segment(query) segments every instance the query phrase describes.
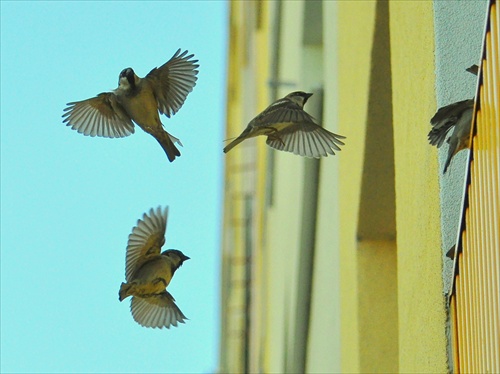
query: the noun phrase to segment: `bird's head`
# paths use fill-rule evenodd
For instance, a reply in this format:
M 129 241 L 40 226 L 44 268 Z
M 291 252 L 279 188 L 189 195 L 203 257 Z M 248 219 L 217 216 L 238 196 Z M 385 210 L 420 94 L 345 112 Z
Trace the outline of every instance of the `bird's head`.
M 119 87 L 125 89 L 131 88 L 134 89 L 138 83 L 139 79 L 132 68 L 127 68 L 123 70 L 122 70 L 119 76 Z
M 178 269 L 181 265 L 182 266 L 183 262 L 190 259 L 191 258 L 185 255 L 179 250 L 174 249 L 170 249 L 161 253 L 162 256 L 166 256 L 170 258 L 174 266 L 174 270 Z
M 296 91 L 289 94 L 285 97 L 294 102 L 300 106 L 303 107 L 309 98 L 313 95 L 312 93 L 308 93 L 301 91 Z

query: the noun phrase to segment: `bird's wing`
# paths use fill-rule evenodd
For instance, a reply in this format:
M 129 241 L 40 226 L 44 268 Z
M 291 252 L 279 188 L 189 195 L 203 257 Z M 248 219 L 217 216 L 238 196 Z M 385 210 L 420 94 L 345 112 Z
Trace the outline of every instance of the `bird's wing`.
M 339 139 L 345 139 L 345 137 L 331 132 L 313 123 L 308 122 L 304 123 L 299 123 L 288 126 L 274 135 L 269 135 L 266 143 L 273 148 L 312 158 L 318 158 L 329 154 L 334 155 L 335 151 L 341 151 L 339 146 L 345 144 Z
M 177 327 L 178 323 L 184 323 L 187 319 L 180 309 L 177 306 L 174 299 L 170 293 L 166 291 L 148 298 L 144 298 L 133 296 L 131 303 L 131 312 L 135 321 L 144 327 L 161 328 L 165 327 L 169 329 L 171 325 Z
M 161 248 L 165 242 L 165 236 L 168 213 L 168 206 L 164 210 L 159 206 L 156 210 L 150 209 L 149 214 L 144 213 L 143 218 L 139 220 L 129 236 L 126 255 L 126 279 L 128 282 L 132 281 L 132 277 L 137 267 L 151 256 L 160 254 Z
M 112 138 L 126 137 L 134 132 L 134 126 L 130 118 L 122 107 L 118 102 L 114 93 L 109 92 L 107 93 L 102 93 L 93 98 L 81 101 L 68 103 L 62 116 L 64 118 L 63 123 L 80 133 L 91 136 L 96 136 Z
M 463 149 L 470 147 L 470 134 L 472 122 L 473 112 L 473 108 L 468 108 L 462 112 L 460 116 L 457 120 L 452 134 L 447 141 L 449 145 L 448 149 L 448 153 L 443 172 L 444 175 L 451 163 L 452 158 L 460 151 Z
M 297 104 L 288 99 L 280 99 L 272 104 L 250 122 L 249 126 L 266 126 L 279 123 L 303 123 L 305 122 L 315 124 L 314 119 Z
M 474 103 L 473 98 L 468 100 L 465 100 L 448 105 L 439 109 L 431 119 L 432 129 L 428 134 L 428 140 L 431 145 L 435 145 L 439 148 L 443 143 L 449 130 L 457 123 L 457 121 L 465 110 L 473 107 Z
M 447 120 L 432 128 L 428 135 L 429 144 L 434 145 L 438 148 L 443 144 L 450 129 L 456 124 L 457 119 L 456 117 L 452 117 Z
M 469 107 L 472 107 L 474 103 L 474 99 L 469 99 L 457 102 L 456 102 L 440 108 L 432 118 L 430 123 L 435 126 L 444 120 L 450 117 L 459 115 L 462 111 Z
M 160 113 L 164 114 L 168 117 L 175 114 L 182 106 L 187 96 L 193 89 L 196 84 L 198 71 L 198 60 L 191 60 L 194 55 L 187 55 L 188 51 L 181 52 L 179 48 L 172 58 L 159 68 L 155 68 L 144 78 L 151 83 L 157 102 Z

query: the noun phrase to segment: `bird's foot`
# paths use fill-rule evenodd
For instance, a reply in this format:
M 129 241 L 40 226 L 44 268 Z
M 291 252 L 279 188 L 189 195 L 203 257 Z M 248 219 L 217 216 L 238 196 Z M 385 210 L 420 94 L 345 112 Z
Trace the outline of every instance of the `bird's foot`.
M 274 128 L 268 128 L 273 131 L 268 136 L 268 138 L 272 140 L 276 140 L 279 141 L 284 147 L 285 143 L 284 142 L 278 134 L 278 130 Z
M 161 278 L 157 278 L 152 282 L 155 286 L 156 285 L 160 283 L 163 283 L 165 288 L 167 285 L 167 283 L 165 279 Z

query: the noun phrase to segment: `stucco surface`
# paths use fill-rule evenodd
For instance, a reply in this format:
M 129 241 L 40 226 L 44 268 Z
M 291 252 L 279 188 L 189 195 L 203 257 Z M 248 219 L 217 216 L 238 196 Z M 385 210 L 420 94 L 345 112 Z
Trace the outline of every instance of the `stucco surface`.
M 437 108 L 459 101 L 472 98 L 475 94 L 477 77 L 464 70 L 474 64 L 478 64 L 481 52 L 487 5 L 487 1 L 434 1 L 435 47 L 435 74 L 436 78 L 435 83 Z M 466 168 L 467 150 L 462 151 L 454 157 L 447 173 L 443 176 L 442 171 L 449 146 L 445 143 L 439 150 L 439 173 L 441 177 L 440 187 L 441 209 L 442 244 L 444 263 L 444 291 L 447 292 L 450 286 L 452 261 L 444 256 L 448 249 L 455 244 L 457 237 L 458 224 L 461 210 Z

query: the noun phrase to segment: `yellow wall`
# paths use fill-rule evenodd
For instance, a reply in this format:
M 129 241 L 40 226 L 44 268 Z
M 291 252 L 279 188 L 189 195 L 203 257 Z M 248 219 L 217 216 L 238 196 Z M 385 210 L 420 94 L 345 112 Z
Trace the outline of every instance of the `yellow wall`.
M 340 208 L 342 215 L 340 226 L 340 261 L 342 265 L 340 269 L 341 293 L 341 342 L 342 372 L 360 372 L 360 340 L 358 317 L 358 301 L 357 244 L 356 237 L 362 169 L 362 164 L 364 149 L 366 112 L 368 103 L 369 61 L 373 35 L 375 3 L 357 2 L 339 2 L 338 18 L 338 60 L 339 84 L 339 119 L 340 131 L 347 131 L 346 147 L 343 153 L 340 168 L 340 173 L 343 177 L 339 180 L 341 193 Z
M 302 159 L 298 163 L 294 155 L 283 152 L 275 152 L 275 164 L 272 183 L 274 189 L 273 202 L 267 211 L 265 256 L 270 270 L 267 280 L 267 297 L 269 301 L 267 325 L 267 337 L 265 349 L 266 364 L 265 371 L 270 372 L 285 372 L 290 358 L 287 354 L 290 350 L 293 343 L 292 329 L 296 302 L 296 266 L 300 227 L 299 213 L 302 188 L 301 183 L 290 183 L 290 175 L 298 181 L 302 180 Z M 282 3 L 282 24 L 279 73 L 277 79 L 281 81 L 298 83 L 297 78 L 300 72 L 301 62 L 300 44 L 302 32 L 301 23 L 304 4 L 300 1 Z M 279 98 L 287 94 L 287 88 L 278 89 Z M 266 145 L 266 151 L 272 152 Z
M 322 80 L 324 92 L 323 126 L 347 137 L 346 144 L 338 154 L 321 160 L 309 333 L 307 342 L 297 340 L 295 327 L 303 316 L 297 315 L 297 306 L 308 296 L 300 294 L 298 262 L 303 249 L 299 248 L 305 221 L 303 199 L 309 186 L 304 177 L 315 163 L 285 152 L 270 151 L 262 138 L 247 140 L 226 155 L 225 215 L 223 239 L 223 297 L 221 353 L 222 371 L 242 372 L 244 352 L 249 352 L 249 372 L 293 372 L 297 369 L 294 353 L 297 347 L 306 347 L 306 372 L 446 372 L 445 314 L 442 293 L 437 152 L 425 141 L 430 119 L 435 109 L 434 86 L 433 2 L 322 1 L 323 45 L 303 45 L 302 38 L 309 2 L 232 1 L 231 14 L 227 137 L 237 136 L 251 119 L 271 103 L 270 88 L 272 53 L 279 49 L 278 81 L 286 83 L 276 89 L 279 98 L 294 90 L 310 91 Z M 251 196 L 253 212 L 251 237 L 254 247 L 249 259 L 245 259 L 244 196 Z M 242 337 L 244 318 L 243 298 L 246 285 L 250 287 L 252 297 L 250 337 L 246 348 Z M 251 284 L 245 285 L 244 269 L 247 260 L 252 264 Z M 281 38 L 278 44 L 272 37 L 278 17 L 281 23 Z M 269 182 L 274 191 L 272 205 L 268 204 Z M 274 153 L 274 170 L 269 172 L 269 154 Z M 261 28 L 256 28 L 255 18 L 258 13 L 262 18 Z M 305 108 L 309 111 L 314 107 L 315 94 Z
M 442 293 L 438 177 L 435 149 L 430 148 L 424 139 L 435 107 L 434 91 L 433 10 L 431 2 L 339 2 L 337 31 L 339 132 L 348 136 L 345 149 L 340 158 L 340 212 L 341 352 L 343 372 L 446 372 L 445 312 Z
M 263 339 L 265 327 L 262 323 L 265 313 L 265 265 L 260 252 L 254 251 L 248 259 L 247 244 L 249 235 L 253 246 L 263 245 L 263 219 L 265 186 L 264 145 L 257 148 L 255 141 L 250 140 L 228 153 L 225 158 L 225 186 L 224 219 L 222 238 L 222 294 L 220 359 L 222 371 L 241 372 L 245 371 L 245 361 L 243 357 L 248 353 L 247 370 L 256 371 L 256 348 Z M 270 19 L 269 6 L 264 2 L 232 2 L 229 21 L 230 27 L 228 66 L 227 115 L 226 139 L 234 138 L 240 134 L 254 115 L 268 103 L 267 85 L 269 61 L 268 52 Z M 245 331 L 246 312 L 255 313 L 252 317 L 252 330 Z M 247 293 L 252 293 L 252 303 L 247 311 L 245 298 Z M 253 264 L 249 274 L 247 265 L 250 261 Z M 246 222 L 251 209 L 251 222 Z
M 425 141 L 429 120 L 435 112 L 433 2 L 390 2 L 391 40 L 395 160 L 396 172 L 398 269 L 399 339 L 399 369 L 403 372 L 446 372 L 445 309 L 444 305 L 440 243 L 440 229 L 437 158 L 434 150 Z

